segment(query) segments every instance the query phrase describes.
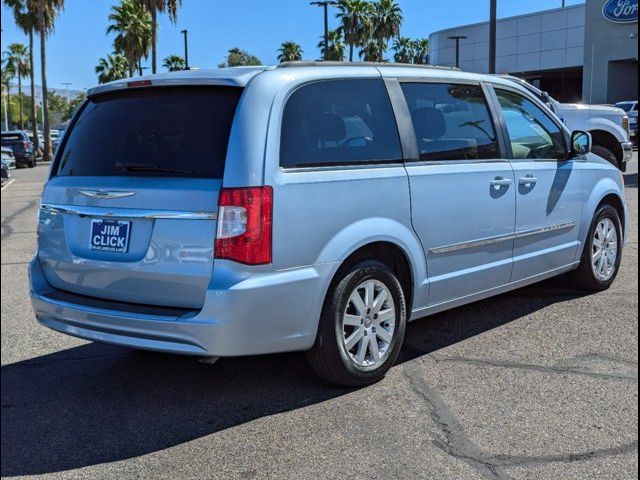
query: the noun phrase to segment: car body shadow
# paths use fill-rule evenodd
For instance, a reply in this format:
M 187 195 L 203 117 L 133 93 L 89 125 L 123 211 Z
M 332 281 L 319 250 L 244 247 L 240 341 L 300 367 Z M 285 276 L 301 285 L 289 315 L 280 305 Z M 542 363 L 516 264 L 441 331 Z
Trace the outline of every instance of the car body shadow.
M 304 407 L 344 395 L 352 390 L 330 386 L 317 379 L 306 363 L 302 353 L 223 359 L 214 367 L 196 362 L 193 358 L 142 352 L 96 343 L 89 344 L 7 365 L 2 367 L 2 437 L 1 476 L 31 475 L 62 471 L 131 458 L 161 450 L 263 417 Z M 563 287 L 561 281 L 553 280 L 410 323 L 399 362 L 405 362 L 456 343 L 518 319 L 553 303 L 570 300 L 581 294 Z

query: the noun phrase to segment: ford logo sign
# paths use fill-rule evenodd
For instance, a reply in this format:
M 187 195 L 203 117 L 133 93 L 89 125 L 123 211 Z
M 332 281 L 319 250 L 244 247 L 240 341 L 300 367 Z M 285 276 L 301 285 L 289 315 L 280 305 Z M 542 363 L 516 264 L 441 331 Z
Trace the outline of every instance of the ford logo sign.
M 638 21 L 638 0 L 607 0 L 604 5 L 602 11 L 604 17 L 609 20 L 616 23 L 633 23 Z

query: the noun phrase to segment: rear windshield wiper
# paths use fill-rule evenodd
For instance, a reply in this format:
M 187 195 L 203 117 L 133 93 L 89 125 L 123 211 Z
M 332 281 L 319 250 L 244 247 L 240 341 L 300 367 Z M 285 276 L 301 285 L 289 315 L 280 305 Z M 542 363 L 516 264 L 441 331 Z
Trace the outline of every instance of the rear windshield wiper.
M 164 167 L 152 164 L 139 163 L 131 162 L 116 162 L 115 166 L 125 171 L 157 172 L 176 173 L 189 174 L 193 174 L 194 172 L 189 170 L 177 169 L 169 167 Z

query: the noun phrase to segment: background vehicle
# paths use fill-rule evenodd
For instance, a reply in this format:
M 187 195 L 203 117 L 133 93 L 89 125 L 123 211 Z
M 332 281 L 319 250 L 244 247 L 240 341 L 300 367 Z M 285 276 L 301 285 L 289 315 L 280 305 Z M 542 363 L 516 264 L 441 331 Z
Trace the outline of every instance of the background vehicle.
M 25 167 L 33 168 L 36 163 L 33 145 L 25 131 L 17 130 L 13 131 L 3 131 L 0 136 L 1 138 L 1 143 L 3 147 L 11 148 L 12 150 L 18 167 Z
M 316 371 L 327 380 L 344 385 L 365 385 L 381 378 L 394 362 L 402 345 L 406 322 L 571 271 L 574 286 L 599 291 L 612 285 L 620 264 L 626 221 L 622 174 L 605 160 L 589 153 L 592 138 L 585 132 L 570 132 L 538 98 L 517 84 L 501 78 L 425 67 L 362 64 L 290 63 L 268 67 L 185 71 L 117 81 L 94 88 L 65 135 L 44 188 L 38 223 L 38 251 L 30 266 L 31 296 L 37 319 L 46 326 L 71 335 L 145 349 L 209 357 L 248 355 L 297 350 L 306 352 Z
M 638 104 L 637 100 L 635 101 L 629 101 L 617 102 L 616 107 L 623 109 L 629 117 L 629 124 L 631 139 L 633 143 L 637 146 L 638 142 Z
M 2 158 L 1 165 L 1 180 L 3 184 L 6 181 L 10 178 L 10 169 L 8 163 L 3 159 Z
M 13 152 L 13 150 L 7 147 L 1 147 L 1 157 L 3 162 L 5 162 L 10 169 L 15 169 L 16 167 L 16 161 Z
M 523 86 L 547 105 L 565 124 L 570 131 L 579 130 L 587 131 L 592 135 L 593 143 L 593 152 L 617 166 L 621 171 L 626 171 L 626 164 L 631 158 L 633 150 L 630 140 L 630 131 L 629 118 L 624 110 L 615 106 L 597 105 L 573 104 L 561 103 L 549 96 L 549 94 L 538 89 L 524 80 L 513 76 L 505 75 L 501 77 Z

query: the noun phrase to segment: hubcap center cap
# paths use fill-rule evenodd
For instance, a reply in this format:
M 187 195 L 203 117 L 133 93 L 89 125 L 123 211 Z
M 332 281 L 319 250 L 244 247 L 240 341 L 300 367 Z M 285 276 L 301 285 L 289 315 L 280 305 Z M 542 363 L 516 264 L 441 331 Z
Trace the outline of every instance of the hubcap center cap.
M 364 326 L 367 328 L 371 326 L 372 322 L 371 318 L 370 317 L 366 317 L 364 321 Z

